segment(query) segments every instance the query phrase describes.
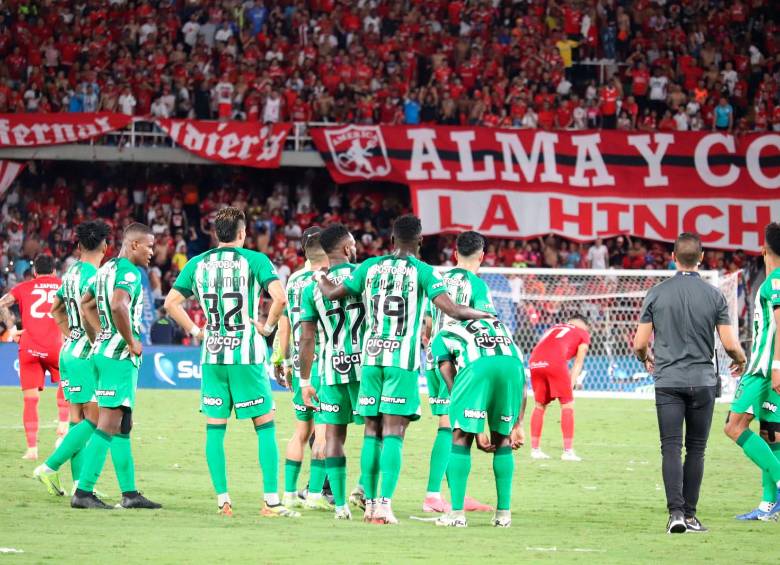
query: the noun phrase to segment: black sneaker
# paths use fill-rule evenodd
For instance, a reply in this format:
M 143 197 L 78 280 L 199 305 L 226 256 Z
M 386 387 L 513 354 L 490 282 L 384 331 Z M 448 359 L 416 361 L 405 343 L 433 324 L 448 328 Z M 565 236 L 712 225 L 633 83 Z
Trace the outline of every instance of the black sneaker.
M 696 533 L 703 533 L 709 531 L 699 520 L 696 516 L 685 518 L 685 525 L 686 523 L 687 532 Z
M 93 509 L 112 510 L 111 506 L 105 503 L 93 493 L 86 493 L 83 491 L 77 490 L 73 497 L 71 499 L 71 507 L 78 509 Z
M 122 499 L 119 505 L 121 508 L 130 509 L 161 509 L 163 505 L 151 501 L 145 497 L 140 492 L 133 495 L 123 495 Z
M 673 533 L 675 534 L 684 533 L 687 531 L 687 527 L 685 518 L 682 512 L 678 511 L 672 511 L 670 514 L 668 523 L 667 524 L 667 533 L 671 534 Z

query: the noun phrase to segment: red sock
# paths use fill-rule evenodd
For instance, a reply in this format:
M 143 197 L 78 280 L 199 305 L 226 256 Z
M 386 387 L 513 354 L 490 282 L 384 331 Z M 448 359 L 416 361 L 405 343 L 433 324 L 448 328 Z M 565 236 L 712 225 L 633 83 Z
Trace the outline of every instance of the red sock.
M 39 425 L 38 414 L 38 407 L 39 397 L 24 397 L 23 421 L 28 447 L 37 447 L 37 437 Z
M 67 400 L 65 400 L 63 390 L 61 386 L 59 386 L 57 392 L 57 396 L 58 416 L 59 422 L 69 422 L 69 404 Z
M 540 444 L 540 439 L 542 431 L 545 410 L 537 407 L 535 407 L 532 414 L 530 426 L 531 434 L 531 445 L 533 449 L 538 449 Z
M 573 444 L 574 428 L 574 412 L 573 408 L 561 408 L 561 427 L 563 439 L 564 450 L 570 450 Z

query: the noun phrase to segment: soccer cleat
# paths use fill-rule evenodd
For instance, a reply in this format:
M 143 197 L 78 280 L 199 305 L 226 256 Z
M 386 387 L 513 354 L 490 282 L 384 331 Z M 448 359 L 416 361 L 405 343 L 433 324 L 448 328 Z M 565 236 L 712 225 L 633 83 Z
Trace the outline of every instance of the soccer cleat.
M 228 517 L 232 517 L 233 515 L 232 505 L 228 502 L 225 502 L 218 510 L 218 515 L 220 515 Z
M 395 516 L 389 504 L 379 504 L 370 523 L 384 525 L 395 525 L 399 524 L 399 520 Z
M 71 508 L 80 509 L 93 509 L 112 510 L 111 506 L 105 503 L 93 493 L 80 494 L 84 492 L 79 490 L 71 499 Z
M 450 512 L 444 515 L 443 515 L 436 519 L 435 524 L 436 526 L 449 527 L 461 527 L 459 528 L 467 527 L 467 521 L 465 517 L 462 512 Z
M 426 496 L 423 502 L 423 507 L 422 505 L 423 512 L 430 513 L 447 513 L 451 511 L 451 505 L 439 496 L 439 497 L 430 496 Z
M 33 472 L 33 478 L 43 484 L 47 489 L 50 495 L 64 496 L 64 491 L 61 485 L 58 471 L 55 471 L 50 469 L 44 465 L 39 465 Z
M 374 516 L 377 508 L 377 504 L 375 500 L 365 499 L 365 506 L 363 520 L 369 523 L 373 522 Z
M 336 509 L 334 517 L 337 520 L 351 520 L 352 516 L 351 512 L 348 507 L 349 506 L 345 506 L 340 509 Z
M 287 508 L 282 504 L 270 505 L 268 503 L 264 503 L 263 507 L 260 512 L 262 516 L 267 517 L 299 518 L 302 515 L 298 512 Z
M 507 510 L 498 510 L 493 516 L 491 520 L 491 526 L 498 527 L 507 528 L 511 526 L 512 520 L 511 515 L 511 511 Z
M 667 533 L 672 534 L 678 534 L 687 532 L 687 527 L 685 519 L 683 513 L 679 511 L 674 511 L 670 514 L 667 526 Z
M 574 450 L 564 450 L 561 455 L 561 461 L 570 461 L 579 462 L 583 460 L 575 454 Z
M 531 452 L 531 458 L 535 460 L 543 460 L 550 459 L 550 456 L 549 456 L 540 450 L 542 449 L 536 448 L 538 449 L 532 449 Z
M 780 515 L 780 501 L 779 501 L 774 504 L 774 505 L 772 509 L 768 512 L 768 514 L 771 520 L 772 519 L 777 520 Z
M 315 497 L 310 495 L 302 502 L 302 506 L 306 509 L 313 510 L 324 510 L 329 511 L 333 509 L 333 507 L 324 496 Z
M 354 506 L 360 509 L 365 511 L 366 505 L 365 493 L 361 485 L 357 485 L 350 494 L 349 499 L 349 503 Z
M 298 497 L 297 493 L 284 493 L 282 501 L 282 505 L 288 508 L 300 508 L 304 507 L 304 500 Z
M 758 520 L 760 514 L 769 514 L 764 512 L 757 508 L 747 513 L 738 515 L 734 518 L 737 520 L 744 521 L 751 521 Z
M 143 494 L 139 492 L 132 496 L 123 496 L 120 503 L 117 506 L 117 508 L 132 509 L 161 509 L 163 505 L 151 501 L 142 495 Z
M 467 512 L 490 512 L 494 510 L 492 506 L 482 503 L 472 497 L 466 496 L 464 499 L 464 510 Z
M 29 447 L 24 454 L 21 459 L 26 460 L 37 460 L 38 458 L 38 450 L 37 446 L 35 447 Z
M 685 520 L 687 531 L 689 533 L 704 533 L 709 530 L 700 522 L 696 516 L 691 517 L 686 517 Z

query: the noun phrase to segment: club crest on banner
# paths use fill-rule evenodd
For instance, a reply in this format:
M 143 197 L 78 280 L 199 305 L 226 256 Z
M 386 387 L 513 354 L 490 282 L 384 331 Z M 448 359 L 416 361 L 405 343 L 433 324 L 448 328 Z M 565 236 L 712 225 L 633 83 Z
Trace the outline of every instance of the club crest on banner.
M 362 126 L 351 125 L 341 128 L 324 130 L 326 141 L 335 167 L 342 175 L 367 179 L 386 176 L 390 173 L 390 164 L 386 146 L 379 126 Z

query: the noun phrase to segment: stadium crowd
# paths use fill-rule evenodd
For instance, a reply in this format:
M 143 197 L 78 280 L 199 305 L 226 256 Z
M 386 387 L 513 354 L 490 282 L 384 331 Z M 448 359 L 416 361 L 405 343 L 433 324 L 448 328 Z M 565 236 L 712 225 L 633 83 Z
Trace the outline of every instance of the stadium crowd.
M 778 27 L 768 0 L 597 1 L 571 0 L 431 0 L 311 0 L 291 2 L 276 0 L 81 0 L 31 1 L 11 0 L 0 5 L 0 112 L 115 111 L 137 116 L 280 121 L 465 124 L 533 128 L 605 128 L 653 130 L 780 130 Z

